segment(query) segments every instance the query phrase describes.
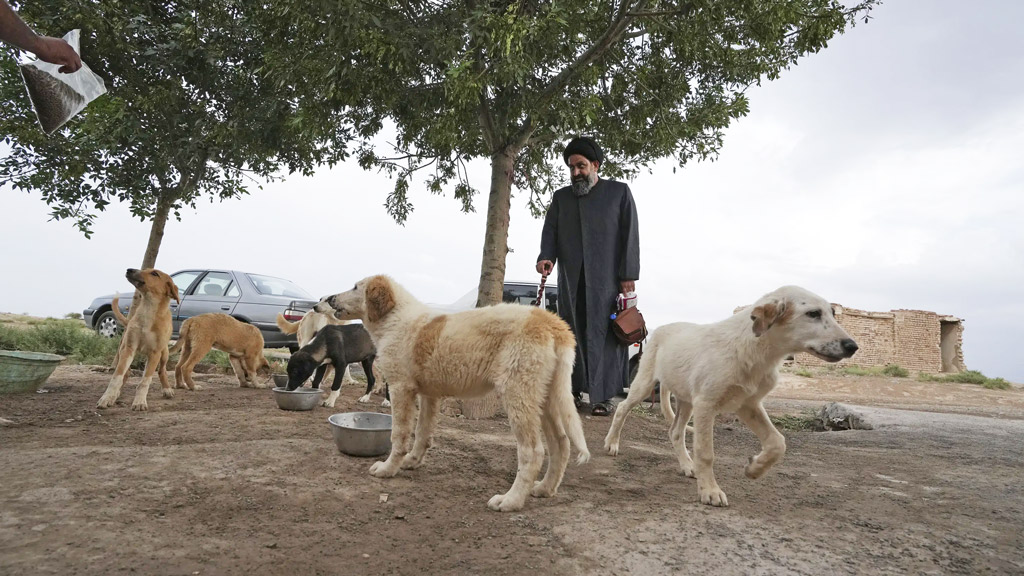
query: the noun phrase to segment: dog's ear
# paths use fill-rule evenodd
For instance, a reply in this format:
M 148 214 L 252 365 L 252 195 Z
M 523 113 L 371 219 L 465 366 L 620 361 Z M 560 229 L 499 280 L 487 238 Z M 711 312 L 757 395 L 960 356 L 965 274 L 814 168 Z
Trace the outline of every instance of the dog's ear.
M 180 304 L 180 300 L 179 291 L 177 286 L 172 279 L 168 277 L 166 281 L 167 287 L 167 295 L 173 299 Z
M 775 324 L 784 320 L 787 316 L 787 305 L 785 300 L 773 300 L 763 304 L 759 304 L 752 310 L 750 318 L 753 322 L 752 330 L 755 336 L 759 337 Z
M 368 281 L 366 285 L 364 295 L 365 300 L 366 318 L 368 321 L 375 322 L 380 320 L 394 309 L 396 303 L 390 281 L 385 276 L 375 276 Z

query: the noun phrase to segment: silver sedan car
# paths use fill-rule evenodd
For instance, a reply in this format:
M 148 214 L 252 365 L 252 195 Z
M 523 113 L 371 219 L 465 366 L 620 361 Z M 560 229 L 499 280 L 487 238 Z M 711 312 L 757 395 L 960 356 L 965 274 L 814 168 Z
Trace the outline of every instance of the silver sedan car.
M 281 312 L 290 322 L 299 321 L 318 301 L 295 283 L 280 278 L 232 270 L 190 269 L 170 274 L 178 288 L 181 299 L 180 304 L 171 300 L 174 338 L 178 336 L 181 324 L 189 317 L 210 312 L 227 314 L 259 328 L 264 338 L 265 346 L 269 348 L 284 347 L 297 350 L 296 336 L 284 334 L 276 325 L 276 317 Z M 115 337 L 121 329 L 112 311 L 113 294 L 97 297 L 83 312 L 84 322 L 103 336 Z M 130 288 L 120 293 L 119 306 L 126 315 L 135 289 Z

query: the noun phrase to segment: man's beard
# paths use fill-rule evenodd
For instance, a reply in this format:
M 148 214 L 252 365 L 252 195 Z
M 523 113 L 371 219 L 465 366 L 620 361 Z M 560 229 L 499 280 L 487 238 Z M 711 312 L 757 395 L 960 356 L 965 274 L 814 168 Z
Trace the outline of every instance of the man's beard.
M 571 186 L 574 193 L 577 197 L 581 197 L 587 195 L 592 189 L 597 182 L 597 174 L 593 172 L 586 176 L 579 176 L 572 179 Z

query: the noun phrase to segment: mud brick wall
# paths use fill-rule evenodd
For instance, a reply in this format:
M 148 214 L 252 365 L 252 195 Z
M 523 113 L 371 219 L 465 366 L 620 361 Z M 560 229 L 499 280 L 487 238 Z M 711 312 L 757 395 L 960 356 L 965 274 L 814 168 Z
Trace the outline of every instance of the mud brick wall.
M 896 364 L 908 370 L 935 373 L 942 371 L 942 320 L 947 320 L 956 332 L 955 343 L 954 369 L 962 370 L 967 369 L 963 360 L 962 343 L 963 326 L 959 319 L 946 316 L 941 317 L 934 312 L 915 310 L 896 310 L 888 312 L 871 312 L 835 306 L 837 320 L 859 345 L 859 350 L 853 358 L 840 361 L 837 365 L 854 364 L 861 366 L 884 366 L 888 364 Z M 809 354 L 803 353 L 795 355 L 794 364 L 800 366 L 822 366 L 830 364 Z
M 891 312 L 885 313 L 860 311 L 836 305 L 835 307 L 837 321 L 850 335 L 858 343 L 859 349 L 853 358 L 841 361 L 836 365 L 854 364 L 862 366 L 882 366 L 896 362 L 896 343 L 895 314 Z M 793 363 L 804 366 L 823 366 L 831 364 L 809 354 L 802 353 L 795 356 Z

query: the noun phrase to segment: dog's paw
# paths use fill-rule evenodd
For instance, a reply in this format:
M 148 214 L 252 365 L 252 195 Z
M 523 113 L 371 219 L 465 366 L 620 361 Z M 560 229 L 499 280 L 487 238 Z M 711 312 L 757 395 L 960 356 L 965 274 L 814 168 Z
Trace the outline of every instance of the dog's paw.
M 395 476 L 399 470 L 393 469 L 389 466 L 387 461 L 379 461 L 372 465 L 369 471 L 372 476 L 380 478 L 390 478 Z
M 533 489 L 531 491 L 531 496 L 538 498 L 547 498 L 555 496 L 557 488 L 552 488 L 541 481 L 537 481 L 534 485 Z
M 619 441 L 611 442 L 608 438 L 605 441 L 604 447 L 608 454 L 612 456 L 616 456 L 619 451 Z
M 203 389 L 203 387 L 202 386 L 198 384 L 195 384 L 189 388 L 192 391 L 199 391 Z
M 384 407 L 391 407 L 391 403 L 389 400 L 386 399 L 382 402 L 381 406 Z
M 764 475 L 771 467 L 772 465 L 763 461 L 756 456 L 752 456 L 748 459 L 748 463 L 745 467 L 744 472 L 747 477 L 751 479 L 757 479 Z
M 365 394 L 365 395 L 358 398 L 357 402 L 360 403 L 369 403 L 371 400 L 371 394 Z
M 682 474 L 686 477 L 691 478 L 695 478 L 695 468 L 694 464 L 692 460 L 688 458 L 684 459 L 680 459 L 679 463 Z
M 335 400 L 331 399 L 327 399 L 327 400 L 322 401 L 320 405 L 323 407 L 333 408 L 335 405 Z
M 98 402 L 96 407 L 99 409 L 103 409 L 114 406 L 117 398 L 111 398 L 105 393 Z
M 423 457 L 416 457 L 411 454 L 407 454 L 403 459 L 401 464 L 401 468 L 407 470 L 415 469 L 421 466 L 423 462 Z
M 525 502 L 516 502 L 506 494 L 499 494 L 494 496 L 489 500 L 487 505 L 490 510 L 504 512 L 518 511 L 523 508 Z
M 170 399 L 174 397 L 175 393 L 174 389 L 172 388 L 163 388 L 162 390 L 162 394 L 165 399 Z
M 710 489 L 699 489 L 699 494 L 701 503 L 708 505 L 719 507 L 728 507 L 728 501 L 725 493 L 717 486 Z
M 148 405 L 145 399 L 139 400 L 134 401 L 131 407 L 133 411 L 148 411 Z

